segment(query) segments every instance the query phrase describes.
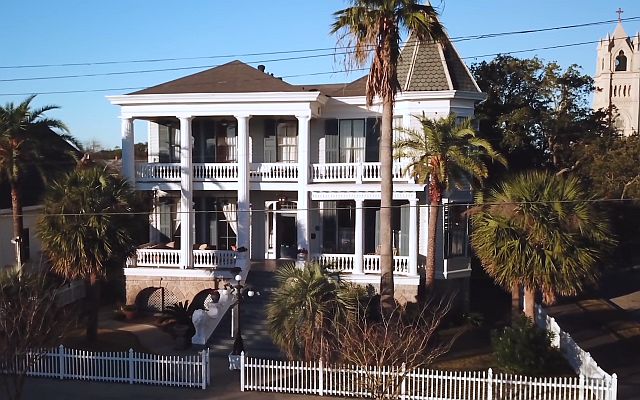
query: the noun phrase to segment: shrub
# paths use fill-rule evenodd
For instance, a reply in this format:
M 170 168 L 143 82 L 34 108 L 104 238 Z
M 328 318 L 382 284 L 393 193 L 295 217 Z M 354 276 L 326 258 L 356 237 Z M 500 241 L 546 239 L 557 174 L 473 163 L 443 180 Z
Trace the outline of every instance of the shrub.
M 551 347 L 552 333 L 538 328 L 529 318 L 522 316 L 519 318 L 515 319 L 510 327 L 505 327 L 500 334 L 493 334 L 492 341 L 493 347 L 496 359 L 501 369 L 508 373 L 513 373 L 533 375 L 541 375 L 549 366 L 554 357 L 554 352 Z

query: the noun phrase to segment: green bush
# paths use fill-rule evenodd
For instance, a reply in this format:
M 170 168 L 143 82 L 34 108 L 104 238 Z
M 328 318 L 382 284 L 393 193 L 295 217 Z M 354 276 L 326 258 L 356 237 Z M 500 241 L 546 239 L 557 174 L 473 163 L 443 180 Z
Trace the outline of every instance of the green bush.
M 531 375 L 539 375 L 544 373 L 550 367 L 554 359 L 554 352 L 550 345 L 553 338 L 553 334 L 534 325 L 531 320 L 523 316 L 512 322 L 512 325 L 503 329 L 499 334 L 493 333 L 492 342 L 495 356 L 499 366 L 504 372 Z

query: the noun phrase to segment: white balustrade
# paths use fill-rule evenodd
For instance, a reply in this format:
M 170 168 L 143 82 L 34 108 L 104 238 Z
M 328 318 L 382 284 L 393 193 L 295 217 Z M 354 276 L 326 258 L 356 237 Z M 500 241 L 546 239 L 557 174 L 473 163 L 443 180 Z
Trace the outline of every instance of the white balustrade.
M 137 257 L 136 265 L 139 267 L 165 267 L 178 268 L 180 265 L 180 250 L 162 249 L 138 249 L 136 253 Z
M 193 250 L 194 260 L 194 268 L 203 268 L 226 267 L 230 268 L 235 266 L 235 262 L 236 252 L 228 250 Z
M 366 274 L 380 274 L 380 255 L 365 255 L 363 259 L 363 272 Z M 409 275 L 409 256 L 393 256 L 394 268 L 394 275 Z
M 250 181 L 285 181 L 289 182 L 298 180 L 298 163 L 251 163 L 249 174 Z
M 381 180 L 380 176 L 381 164 L 378 162 L 365 162 L 361 163 L 336 163 L 312 164 L 311 178 L 312 182 L 377 182 Z M 413 182 L 411 176 L 407 170 L 407 163 L 394 163 L 392 172 L 394 181 L 401 182 Z
M 178 268 L 180 265 L 180 251 L 169 249 L 138 249 L 136 253 L 137 257 L 135 263 L 128 264 L 128 266 L 168 268 Z M 194 268 L 210 268 L 225 267 L 230 268 L 235 266 L 236 252 L 229 250 L 193 250 L 194 262 Z
M 355 181 L 358 175 L 357 170 L 359 165 L 355 163 L 329 163 L 325 164 L 312 164 L 312 169 L 311 180 L 314 182 L 327 182 L 350 181 Z
M 205 180 L 210 181 L 236 181 L 238 178 L 238 163 L 197 163 L 192 165 L 194 173 L 193 176 L 195 181 L 201 181 Z
M 179 163 L 138 163 L 136 166 L 136 181 L 144 182 L 149 181 L 179 181 L 181 176 Z
M 350 254 L 321 254 L 312 257 L 312 261 L 316 262 L 326 267 L 329 271 L 352 272 L 354 267 L 354 255 Z

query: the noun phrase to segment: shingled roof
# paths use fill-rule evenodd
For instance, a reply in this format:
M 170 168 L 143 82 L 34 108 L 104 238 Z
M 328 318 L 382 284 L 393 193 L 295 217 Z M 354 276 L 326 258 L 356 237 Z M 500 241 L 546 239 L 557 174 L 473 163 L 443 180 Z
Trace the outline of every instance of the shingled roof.
M 401 52 L 398 67 L 398 79 L 402 91 L 431 91 L 454 90 L 480 92 L 471 75 L 451 43 L 447 40 L 442 42 L 426 41 L 420 41 L 412 34 L 407 41 Z
M 289 84 L 280 79 L 250 66 L 237 60 L 188 76 L 132 93 L 130 94 L 167 94 L 190 93 L 238 93 L 261 92 L 299 92 L 303 90 L 299 87 Z
M 366 91 L 367 75 L 349 83 L 307 85 L 292 85 L 281 79 L 252 67 L 240 61 L 236 60 L 226 64 L 155 86 L 131 93 L 135 95 L 140 94 L 218 93 L 286 92 L 297 92 L 318 91 L 326 95 L 335 97 L 364 96 Z M 475 92 L 480 92 L 471 75 L 451 43 L 447 40 L 444 45 L 432 41 L 419 43 L 412 34 L 401 51 L 398 67 L 398 78 L 402 92 L 421 91 L 436 91 L 457 90 Z

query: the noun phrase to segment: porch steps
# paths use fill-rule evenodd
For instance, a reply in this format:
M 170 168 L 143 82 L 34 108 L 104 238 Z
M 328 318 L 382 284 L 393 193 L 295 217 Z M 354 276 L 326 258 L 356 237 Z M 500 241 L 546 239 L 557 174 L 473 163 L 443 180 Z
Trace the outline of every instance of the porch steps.
M 250 356 L 274 358 L 278 359 L 282 357 L 278 349 L 273 343 L 269 334 L 266 319 L 266 306 L 270 299 L 271 294 L 276 284 L 274 274 L 271 272 L 251 270 L 248 275 L 246 282 L 261 294 L 259 296 L 247 297 L 241 306 L 240 315 L 245 352 Z M 230 337 L 231 329 L 231 313 L 229 310 L 225 315 L 207 343 L 213 355 L 224 356 L 229 355 L 235 339 Z

